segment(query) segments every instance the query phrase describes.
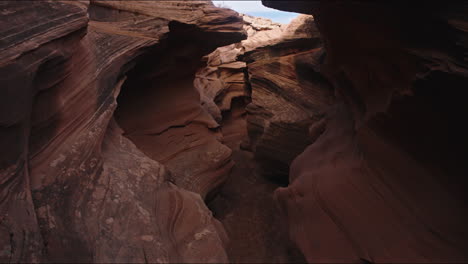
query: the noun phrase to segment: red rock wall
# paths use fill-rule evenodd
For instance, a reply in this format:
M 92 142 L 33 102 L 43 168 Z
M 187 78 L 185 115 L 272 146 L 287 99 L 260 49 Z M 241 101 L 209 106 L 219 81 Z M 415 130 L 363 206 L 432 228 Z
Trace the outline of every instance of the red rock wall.
M 196 70 L 202 66 L 201 58 L 219 45 L 229 43 L 229 39 L 223 39 L 217 42 L 212 41 L 214 34 L 207 32 L 197 32 L 193 27 L 177 23 L 169 24 L 170 33 L 163 42 L 149 53 L 150 55 L 138 62 L 137 66 L 129 73 L 118 100 L 119 106 L 116 111 L 116 119 L 125 132 L 125 136 L 132 140 L 145 154 L 167 166 L 172 174 L 172 178 L 177 185 L 200 194 L 204 198 L 219 186 L 226 179 L 233 164 L 230 159 L 231 150 L 220 142 L 222 137 L 219 124 L 201 107 L 199 94 L 193 85 Z
M 300 2 L 292 6 L 284 1 L 263 1 L 268 7 L 313 14 L 325 44 L 326 58 L 319 71 L 332 83 L 338 98 L 336 105 L 327 112 L 326 122 L 312 127 L 321 136 L 294 161 L 290 171 L 290 185 L 277 191 L 276 196 L 289 222 L 290 234 L 310 262 L 353 262 L 363 260 L 379 263 L 410 262 L 432 262 L 436 263 L 467 262 L 468 247 L 466 201 L 466 146 L 466 130 L 461 121 L 468 111 L 461 99 L 467 95 L 464 88 L 468 82 L 466 4 L 457 2 L 442 5 L 432 4 L 369 3 L 362 1 L 322 1 Z
M 328 81 L 315 71 L 324 55 L 319 33 L 311 16 L 300 16 L 287 25 L 278 24 L 266 19 L 243 16 L 248 38 L 239 43 L 219 48 L 214 52 L 205 57 L 208 66 L 198 72 L 195 81 L 195 86 L 201 95 L 202 106 L 217 120 L 222 120 L 221 113 L 230 109 L 233 98 L 241 97 L 246 98 L 249 103 L 246 108 L 248 139 L 243 145 L 254 153 L 259 173 L 281 183 L 286 183 L 290 162 L 312 142 L 309 136 L 309 125 L 323 118 L 324 111 L 333 100 L 333 92 Z
M 52 2 L 40 1 L 2 1 L 0 5 L 1 12 L 0 53 L 0 144 L 3 150 L 0 155 L 0 262 L 7 262 L 221 262 L 226 262 L 225 244 L 227 240 L 222 226 L 213 218 L 199 195 L 182 189 L 170 183 L 170 177 L 164 166 L 146 156 L 131 143 L 112 119 L 116 105 L 116 99 L 129 71 L 140 63 L 142 57 L 152 55 L 151 51 L 161 46 L 175 26 L 183 29 L 185 34 L 200 38 L 208 37 L 223 40 L 203 46 L 202 50 L 239 41 L 243 38 L 242 25 L 236 13 L 228 10 L 215 8 L 209 2 L 101 1 Z
M 266 19 L 252 17 L 244 15 L 244 27 L 248 34 L 248 38 L 242 42 L 222 47 L 205 57 L 207 66 L 198 71 L 194 83 L 201 96 L 202 106 L 221 124 L 222 140 L 232 151 L 232 159 L 235 164 L 227 180 L 220 189 L 219 194 L 208 203 L 215 217 L 222 222 L 230 239 L 227 251 L 230 261 L 237 263 L 302 263 L 306 260 L 288 238 L 288 234 L 272 195 L 274 190 L 287 180 L 287 170 L 290 163 L 309 143 L 308 128 L 314 119 L 319 119 L 323 107 L 332 101 L 332 92 L 324 80 L 312 79 L 303 74 L 305 70 L 314 68 L 321 55 L 320 40 L 315 27 L 306 22 L 312 20 L 311 16 L 301 16 L 288 25 L 281 25 Z M 318 46 L 314 50 L 304 43 Z
M 467 262 L 466 152 L 468 145 L 463 119 L 468 113 L 466 103 L 468 37 L 467 4 L 454 2 L 443 5 L 354 1 L 263 1 L 271 7 L 314 15 L 319 35 L 310 17 L 297 20 L 287 27 L 250 17 L 241 18 L 233 11 L 217 8 L 207 1 L 4 1 L 0 3 L 0 152 L 0 262 L 302 262 L 302 257 L 286 237 L 285 229 L 309 262 L 436 262 Z M 290 163 L 289 186 L 273 191 L 280 184 L 270 181 L 276 174 L 282 184 Z M 207 68 L 201 58 L 220 46 L 226 46 L 207 56 Z M 280 205 L 286 225 L 274 205 Z M 208 200 L 216 220 L 204 203 Z M 246 30 L 250 38 L 240 43 Z M 243 142 L 249 130 L 250 142 Z

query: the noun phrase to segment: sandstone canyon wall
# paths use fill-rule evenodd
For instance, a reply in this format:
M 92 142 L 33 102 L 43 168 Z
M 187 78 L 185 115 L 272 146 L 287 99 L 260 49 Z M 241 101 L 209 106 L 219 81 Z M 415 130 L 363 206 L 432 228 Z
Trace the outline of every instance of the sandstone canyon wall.
M 466 161 L 468 147 L 464 122 L 468 109 L 465 102 L 468 71 L 467 57 L 468 39 L 468 6 L 465 2 L 415 3 L 356 1 L 275 1 L 263 0 L 264 5 L 283 10 L 312 14 L 323 39 L 326 55 L 317 66 L 317 71 L 332 84 L 337 100 L 327 111 L 325 120 L 312 125 L 313 142 L 292 164 L 289 177 L 290 185 L 275 192 L 289 222 L 290 236 L 300 248 L 309 262 L 442 263 L 464 263 L 468 261 L 467 198 L 466 192 L 468 167 Z
M 116 119 L 135 143 L 129 141 L 113 117 L 120 89 L 146 89 L 137 85 L 139 81 L 147 83 L 155 79 L 163 83 L 171 78 L 178 79 L 176 74 L 166 76 L 176 65 L 167 65 L 167 57 L 173 55 L 182 62 L 188 61 L 187 70 L 179 75 L 190 74 L 190 64 L 217 47 L 245 39 L 241 20 L 235 12 L 215 7 L 208 1 L 2 1 L 1 34 L 0 144 L 2 148 L 0 161 L 1 195 L 0 262 L 228 262 L 224 247 L 227 240 L 221 224 L 214 219 L 201 198 L 210 188 L 203 178 L 190 189 L 200 194 L 184 190 L 173 184 L 184 181 L 176 170 L 171 176 L 166 168 L 144 149 L 139 149 L 139 135 L 155 134 L 174 124 L 162 122 L 155 127 L 140 127 L 137 121 L 128 124 L 124 113 Z M 203 177 L 222 177 L 215 171 L 229 165 L 224 159 L 230 152 L 211 142 L 202 142 L 215 152 L 202 172 L 209 171 Z M 212 123 L 195 106 L 178 110 L 193 112 L 187 119 L 201 125 L 200 134 Z M 183 46 L 187 39 L 196 43 L 189 51 Z M 146 69 L 139 79 L 134 77 L 134 70 Z M 172 111 L 175 126 L 180 122 L 177 111 Z M 181 86 L 185 85 L 184 79 L 180 78 Z
M 208 1 L 119 1 L 95 0 L 87 1 L 0 1 L 0 228 L 0 262 L 251 263 L 448 263 L 468 261 L 467 198 L 466 129 L 462 122 L 468 111 L 465 103 L 467 79 L 468 5 L 454 2 L 443 6 L 359 1 L 263 1 L 268 7 L 304 13 L 287 25 L 218 8 Z
M 265 178 L 266 174 L 284 183 L 290 162 L 308 145 L 308 119 L 319 118 L 321 105 L 328 104 L 332 97 L 328 88 L 314 85 L 322 82 L 308 79 L 303 73 L 317 62 L 300 60 L 299 53 L 314 59 L 321 54 L 321 42 L 310 16 L 302 16 L 289 26 L 219 8 L 206 1 L 97 1 L 2 2 L 2 56 L 1 73 L 2 92 L 1 141 L 7 151 L 2 152 L 1 165 L 2 185 L 0 258 L 2 262 L 78 262 L 237 263 L 291 263 L 304 262 L 303 256 L 290 241 L 272 195 L 280 185 Z M 268 139 L 277 145 L 274 151 L 287 151 L 273 157 L 260 149 L 269 145 Z M 317 97 L 307 97 L 306 89 L 310 89 Z M 279 162 L 281 171 L 268 167 Z M 288 110 L 289 117 L 283 115 L 281 107 Z M 294 136 L 296 141 L 283 141 Z M 262 80 L 272 83 L 262 86 Z M 280 80 L 274 73 L 282 73 Z
M 261 174 L 279 182 L 286 182 L 290 163 L 310 142 L 308 129 L 312 123 L 321 119 L 325 108 L 333 101 L 333 92 L 328 82 L 314 71 L 323 54 L 320 36 L 314 24 L 312 16 L 306 15 L 300 16 L 287 25 L 278 24 L 266 19 L 243 15 L 248 38 L 242 42 L 219 48 L 206 57 L 207 66 L 199 71 L 195 80 L 195 86 L 200 92 L 203 106 L 216 119 L 222 119 L 221 112 L 230 109 L 234 97 L 247 97 L 246 112 L 247 129 L 249 136 L 244 146 L 253 152 Z
M 244 27 L 249 37 L 239 43 L 221 47 L 205 57 L 207 66 L 197 72 L 194 84 L 199 92 L 202 105 L 216 120 L 220 120 L 223 142 L 232 149 L 235 165 L 228 179 L 215 199 L 208 203 L 216 218 L 223 223 L 231 242 L 227 250 L 230 261 L 237 263 L 301 263 L 305 261 L 302 255 L 289 240 L 284 223 L 280 216 L 272 196 L 274 190 L 287 182 L 287 169 L 290 163 L 308 144 L 308 127 L 309 119 L 320 118 L 321 108 L 332 100 L 332 95 L 326 85 L 320 80 L 309 80 L 302 73 L 314 67 L 315 60 L 301 60 L 302 56 L 310 59 L 321 55 L 321 44 L 317 30 L 309 23 L 313 20 L 311 16 L 300 16 L 288 25 L 277 24 L 270 20 L 243 15 Z

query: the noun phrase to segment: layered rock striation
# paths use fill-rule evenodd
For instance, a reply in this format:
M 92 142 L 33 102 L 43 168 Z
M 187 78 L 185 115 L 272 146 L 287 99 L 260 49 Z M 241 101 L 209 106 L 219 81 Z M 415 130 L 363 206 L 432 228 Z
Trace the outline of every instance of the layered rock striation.
M 312 16 L 300 16 L 287 25 L 275 23 L 270 20 L 243 15 L 246 31 L 249 37 L 242 42 L 219 48 L 214 52 L 206 56 L 207 66 L 199 71 L 195 80 L 195 87 L 200 91 L 202 103 L 207 111 L 216 119 L 221 119 L 221 113 L 229 109 L 233 98 L 242 97 L 247 98 L 247 127 L 250 142 L 245 142 L 244 147 L 249 148 L 253 151 L 261 174 L 281 182 L 286 182 L 290 163 L 311 142 L 309 136 L 309 126 L 322 118 L 326 107 L 333 101 L 333 92 L 328 82 L 317 71 L 317 66 L 324 55 L 321 46 L 320 35 L 314 25 Z
M 230 262 L 321 263 L 468 262 L 467 200 L 467 131 L 462 120 L 468 113 L 464 100 L 468 83 L 468 39 L 467 4 L 459 2 L 426 5 L 356 1 L 263 1 L 265 5 L 284 10 L 304 13 L 287 26 L 220 8 L 207 1 L 2 1 L 0 7 L 0 147 L 0 262 L 92 262 L 221 263 Z
M 245 29 L 249 37 L 241 42 L 225 46 L 206 56 L 207 66 L 198 71 L 194 84 L 201 96 L 201 102 L 204 107 L 216 120 L 220 120 L 223 142 L 233 150 L 233 159 L 236 163 L 227 181 L 221 190 L 218 197 L 209 203 L 210 208 L 225 227 L 231 242 L 227 250 L 230 260 L 237 263 L 251 262 L 258 263 L 272 262 L 289 263 L 303 263 L 304 259 L 288 238 L 284 225 L 272 196 L 274 190 L 286 182 L 290 162 L 310 143 L 308 127 L 314 122 L 322 119 L 324 110 L 333 100 L 333 94 L 329 84 L 320 75 L 306 76 L 307 70 L 312 70 L 319 62 L 323 54 L 318 32 L 312 23 L 312 16 L 300 16 L 288 25 L 277 24 L 269 20 L 243 15 Z
M 139 141 L 132 138 L 132 132 L 140 130 L 118 119 L 118 124 L 113 118 L 120 89 L 138 89 L 125 82 L 134 83 L 133 72 L 145 65 L 151 65 L 144 80 L 158 79 L 165 67 L 157 57 L 171 41 L 179 39 L 195 39 L 200 46 L 198 50 L 172 50 L 173 54 L 179 54 L 181 60 L 208 53 L 216 47 L 239 41 L 244 37 L 241 20 L 234 11 L 217 8 L 207 1 L 89 1 L 5 1 L 0 4 L 1 13 L 0 76 L 0 145 L 4 148 L 0 157 L 1 188 L 0 193 L 0 261 L 6 262 L 227 262 L 227 257 L 224 249 L 227 239 L 220 223 L 214 219 L 200 197 L 210 189 L 203 181 L 189 192 L 171 183 L 183 181 L 177 171 L 171 173 L 158 160 L 140 149 Z M 189 120 L 203 124 L 203 132 L 208 123 L 200 112 Z M 160 127 L 149 131 L 157 134 L 166 128 L 162 121 Z M 217 170 L 226 161 L 220 161 L 208 169 Z M 218 38 L 219 42 L 203 41 L 208 38 Z
M 464 88 L 468 81 L 466 4 L 455 2 L 442 6 L 435 4 L 421 5 L 414 3 L 403 6 L 397 3 L 374 3 L 358 1 L 298 1 L 293 4 L 285 1 L 262 1 L 265 5 L 284 10 L 313 14 L 324 43 L 326 56 L 318 66 L 320 74 L 326 78 L 336 92 L 337 101 L 326 113 L 326 118 L 310 128 L 319 137 L 293 162 L 290 172 L 290 185 L 275 192 L 289 222 L 290 236 L 300 248 L 309 262 L 373 262 L 377 263 L 418 262 L 449 263 L 467 261 L 467 245 L 466 176 L 466 129 L 460 120 L 468 111 L 461 99 L 467 95 Z

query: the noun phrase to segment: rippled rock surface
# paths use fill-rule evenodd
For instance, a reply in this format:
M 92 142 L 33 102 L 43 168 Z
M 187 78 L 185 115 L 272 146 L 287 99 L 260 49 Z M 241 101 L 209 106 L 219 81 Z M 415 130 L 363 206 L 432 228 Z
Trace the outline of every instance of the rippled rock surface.
M 171 163 L 166 159 L 160 161 L 138 148 L 139 141 L 132 138 L 129 127 L 142 134 L 160 132 L 168 127 L 163 121 L 149 128 L 133 127 L 121 120 L 114 121 L 114 112 L 120 89 L 138 89 L 130 85 L 137 79 L 132 72 L 144 65 L 152 65 L 141 79 L 158 79 L 164 65 L 155 56 L 172 41 L 185 38 L 198 43 L 199 50 L 169 50 L 183 59 L 195 60 L 217 47 L 240 41 L 244 38 L 241 20 L 235 12 L 214 7 L 210 2 L 202 1 L 62 1 L 3 1 L 0 5 L 1 12 L 0 67 L 0 144 L 3 149 L 0 155 L 0 217 L 0 261 L 8 262 L 226 262 L 225 244 L 227 239 L 223 228 L 206 207 L 201 196 L 210 189 L 204 181 L 187 191 L 171 183 L 184 182 L 179 172 L 167 173 Z M 228 164 L 229 150 L 224 149 L 222 154 L 214 153 L 212 159 L 222 156 L 218 163 L 201 170 L 218 170 L 222 164 Z M 195 115 L 188 121 L 203 120 L 202 124 L 207 123 L 200 111 L 190 109 Z M 174 112 L 174 125 L 180 125 Z M 215 179 L 221 173 L 208 174 Z M 136 116 L 145 116 L 143 111 Z
M 293 162 L 290 172 L 290 186 L 277 190 L 276 195 L 289 221 L 290 235 L 310 262 L 354 262 L 365 261 L 378 263 L 417 262 L 452 263 L 468 261 L 468 244 L 466 196 L 467 153 L 466 126 L 460 122 L 468 112 L 464 99 L 467 93 L 465 88 L 468 82 L 467 47 L 467 19 L 468 7 L 466 3 L 431 4 L 423 5 L 412 3 L 404 6 L 397 3 L 374 3 L 358 1 L 298 1 L 293 4 L 285 1 L 264 1 L 265 5 L 284 10 L 313 14 L 324 43 L 326 56 L 319 66 L 321 75 L 329 81 L 336 92 L 337 100 L 327 111 L 323 123 L 311 127 L 311 132 L 319 137 Z

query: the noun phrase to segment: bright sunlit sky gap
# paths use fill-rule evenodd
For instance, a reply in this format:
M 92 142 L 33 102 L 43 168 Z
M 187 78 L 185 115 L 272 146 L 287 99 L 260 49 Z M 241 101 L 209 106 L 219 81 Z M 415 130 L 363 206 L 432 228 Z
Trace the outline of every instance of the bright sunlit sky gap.
M 213 0 L 213 3 L 218 6 L 223 6 L 234 10 L 240 13 L 246 14 L 259 17 L 263 17 L 268 18 L 275 22 L 286 24 L 290 22 L 293 19 L 299 15 L 297 13 L 285 12 L 263 6 L 260 0 L 249 0 L 229 1 Z

